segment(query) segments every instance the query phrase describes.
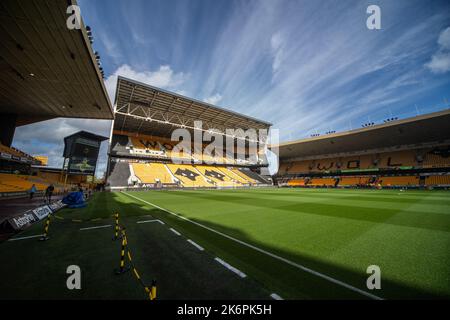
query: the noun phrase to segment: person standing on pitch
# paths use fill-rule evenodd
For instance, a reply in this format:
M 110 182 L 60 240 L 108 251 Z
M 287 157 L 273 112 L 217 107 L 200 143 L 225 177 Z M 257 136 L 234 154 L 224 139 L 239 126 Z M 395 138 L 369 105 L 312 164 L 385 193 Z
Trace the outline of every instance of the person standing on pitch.
M 53 184 L 51 184 L 46 188 L 45 195 L 46 201 L 49 205 L 50 204 L 52 195 L 54 190 L 54 188 Z
M 30 200 L 32 200 L 34 196 L 34 195 L 37 191 L 35 184 L 33 184 L 30 189 L 29 192 Z

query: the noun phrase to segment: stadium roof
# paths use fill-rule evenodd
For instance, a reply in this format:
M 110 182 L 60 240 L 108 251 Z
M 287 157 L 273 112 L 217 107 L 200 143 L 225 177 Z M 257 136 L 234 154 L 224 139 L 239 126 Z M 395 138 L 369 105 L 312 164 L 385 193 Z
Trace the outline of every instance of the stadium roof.
M 112 109 L 84 24 L 80 29 L 69 30 L 65 24 L 69 16 L 66 12 L 68 5 L 77 4 L 75 0 L 62 1 L 38 0 L 23 1 L 11 0 L 1 0 L 0 5 L 0 64 L 1 69 L 0 78 L 0 114 L 18 114 L 17 125 L 21 125 L 57 117 L 113 119 Z
M 201 120 L 203 124 L 204 131 L 212 129 L 216 129 L 225 132 L 225 129 L 268 129 L 271 125 L 270 123 L 228 110 L 203 102 L 136 81 L 122 77 L 118 77 L 115 101 L 115 113 L 114 130 L 145 133 L 150 135 L 164 137 L 170 137 L 172 131 L 176 128 L 182 127 L 193 130 L 194 126 L 194 121 Z
M 279 144 L 279 155 L 281 160 L 341 153 L 350 152 L 356 152 L 406 145 L 420 147 L 421 144 L 428 143 L 444 143 L 450 141 L 450 132 L 449 128 L 450 120 L 450 109 L 386 123 L 363 128 L 344 132 L 283 143 Z

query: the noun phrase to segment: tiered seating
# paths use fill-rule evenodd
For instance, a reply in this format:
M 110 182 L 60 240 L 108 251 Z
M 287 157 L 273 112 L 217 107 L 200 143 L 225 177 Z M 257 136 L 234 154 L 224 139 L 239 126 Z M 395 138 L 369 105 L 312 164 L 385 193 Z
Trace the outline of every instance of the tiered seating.
M 322 185 L 330 186 L 334 186 L 336 182 L 334 178 L 313 178 L 309 184 L 307 185 L 318 186 L 324 186 Z
M 33 183 L 39 191 L 45 190 L 49 183 L 47 184 L 41 183 L 31 180 L 29 176 L 24 175 L 6 174 L 0 173 L 0 192 L 14 192 L 27 191 L 32 187 Z
M 419 177 L 417 176 L 399 176 L 395 177 L 380 177 L 378 181 L 381 182 L 382 187 L 383 186 L 402 186 L 415 185 L 419 185 Z
M 380 161 L 378 167 L 382 168 L 403 167 L 408 166 L 412 167 L 417 166 L 416 153 L 412 150 L 406 150 L 402 151 L 384 153 L 380 154 Z
M 366 185 L 369 183 L 369 178 L 367 177 L 342 177 L 339 183 L 339 185 L 343 186 L 347 186 Z
M 182 152 L 175 154 L 173 150 L 178 143 L 170 140 L 170 139 L 131 133 L 117 130 L 113 132 L 112 146 L 113 144 L 112 151 L 118 152 L 119 148 L 123 150 L 124 141 L 119 141 L 117 137 L 124 137 L 129 138 L 129 144 L 132 154 L 146 156 L 154 156 L 160 158 L 174 158 L 186 160 L 194 160 L 194 163 L 208 162 L 206 164 L 211 164 L 215 163 L 233 165 L 250 165 L 251 163 L 247 160 L 234 159 L 236 155 L 230 155 L 228 158 L 225 154 L 221 156 L 209 155 L 203 155 L 203 149 L 199 150 L 190 154 L 186 152 Z M 259 155 L 260 161 L 265 161 L 265 155 Z M 204 149 L 208 145 L 203 145 Z
M 61 182 L 61 173 L 51 172 L 45 172 L 41 171 L 38 175 L 38 178 L 42 179 L 50 183 L 57 184 Z
M 293 179 L 289 181 L 288 180 L 288 185 L 291 186 L 305 186 L 305 180 L 303 179 Z
M 23 155 L 17 150 L 6 146 L 0 143 L 0 152 L 6 153 L 12 155 L 17 156 L 19 157 Z
M 266 180 L 264 177 L 255 172 L 254 172 L 247 168 L 239 168 L 238 170 L 243 174 L 241 175 L 248 176 L 246 177 L 255 181 L 255 183 L 268 184 L 272 183 L 271 182 Z
M 446 167 L 450 167 L 450 157 L 445 158 L 440 155 L 429 153 L 428 152 L 425 156 L 423 163 L 423 167 L 426 168 L 435 168 Z
M 244 180 L 247 182 L 245 183 L 256 184 L 260 182 L 250 177 L 239 170 L 240 169 L 235 168 L 231 168 L 230 171 L 231 171 L 238 176 L 239 176 Z
M 204 176 L 196 170 L 194 166 L 186 164 L 182 164 L 178 165 L 176 164 L 167 164 L 167 166 L 174 176 L 180 180 L 183 186 L 188 187 L 213 187 L 213 184 L 206 181 Z
M 164 184 L 173 183 L 173 180 L 171 175 L 167 169 L 164 164 L 158 163 L 145 164 L 141 163 L 133 163 L 132 165 L 134 173 L 139 179 L 143 183 L 155 183 L 160 182 Z
M 252 181 L 251 182 L 249 178 L 244 178 L 243 175 L 238 174 L 239 170 L 238 170 L 231 168 L 232 169 L 224 168 L 219 168 L 221 171 L 232 179 L 240 183 L 245 184 L 253 184 L 255 183 L 254 180 Z
M 441 176 L 428 176 L 425 181 L 425 184 L 429 186 L 430 185 L 450 185 L 450 175 L 445 175 Z
M 374 159 L 377 157 L 374 155 L 363 155 L 359 157 L 360 165 L 360 169 L 370 169 L 378 167 L 374 164 Z
M 130 137 L 131 142 L 135 149 L 136 148 L 141 149 L 145 149 L 157 151 L 160 151 L 159 145 L 157 141 L 144 137 Z
M 240 183 L 236 181 L 234 181 L 229 177 L 223 173 L 218 169 L 212 166 L 197 165 L 196 167 L 201 174 L 208 179 L 212 181 L 214 181 L 217 186 L 228 187 L 239 185 L 240 185 Z

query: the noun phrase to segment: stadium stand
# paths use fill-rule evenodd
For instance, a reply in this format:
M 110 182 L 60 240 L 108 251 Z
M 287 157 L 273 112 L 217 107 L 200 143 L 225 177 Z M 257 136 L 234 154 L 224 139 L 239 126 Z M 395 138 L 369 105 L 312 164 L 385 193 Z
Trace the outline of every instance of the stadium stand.
M 441 186 L 450 186 L 450 175 L 444 175 L 440 176 L 427 176 L 425 182 L 426 185 L 429 186 L 434 186 L 432 185 Z
M 252 185 L 257 184 L 260 182 L 256 180 L 251 178 L 247 175 L 242 172 L 237 168 L 230 168 L 229 170 L 237 176 L 241 177 L 244 181 L 247 181 L 244 183 L 248 183 Z
M 194 166 L 185 164 L 177 165 L 179 164 L 167 164 L 167 166 L 174 176 L 181 182 L 182 186 L 187 187 L 213 187 L 215 186 L 212 180 L 208 179 L 212 182 L 208 182 L 207 180 Z
M 234 169 L 232 167 L 231 169 L 222 167 L 223 168 L 218 167 L 216 168 L 229 177 L 233 180 L 244 185 L 250 185 L 255 182 L 250 181 L 248 178 L 245 178 L 237 173 L 236 173 Z
M 290 186 L 305 186 L 305 179 L 293 179 L 291 180 L 290 180 L 286 183 Z
M 383 176 L 379 178 L 378 182 L 383 186 L 418 186 L 419 184 L 419 177 L 417 176 L 401 176 L 391 177 Z
M 339 185 L 342 186 L 349 186 L 368 185 L 369 183 L 369 177 L 342 177 L 339 182 Z
M 31 188 L 34 183 L 38 191 L 42 191 L 46 189 L 49 184 L 54 184 L 56 192 L 62 191 L 63 187 L 58 184 L 56 184 L 52 181 L 48 181 L 41 178 L 34 177 L 25 175 L 21 175 L 0 173 L 0 192 L 20 192 L 27 191 Z
M 129 145 L 130 147 L 129 137 L 124 135 L 115 135 L 112 137 L 111 148 L 111 152 L 116 153 L 129 154 Z
M 211 181 L 213 181 L 216 186 L 227 187 L 239 186 L 240 185 L 239 181 L 233 180 L 225 174 L 219 169 L 215 167 L 211 166 L 199 165 L 195 167 L 205 178 Z
M 130 177 L 131 174 L 128 162 L 110 162 L 110 173 L 108 181 L 112 187 L 123 187 L 128 186 L 128 181 Z
M 163 184 L 173 184 L 173 179 L 171 174 L 168 170 L 164 164 L 160 163 L 152 162 L 154 163 L 135 163 L 131 164 L 133 168 L 134 174 L 138 177 L 141 182 L 146 184 L 151 183 L 157 183 L 159 182 Z
M 439 149 L 433 150 L 431 150 L 425 154 L 425 157 L 422 166 L 425 168 L 439 168 L 450 167 L 450 157 L 449 152 L 447 147 L 444 152 L 440 153 L 437 153 Z
M 222 132 L 229 128 L 244 129 L 269 129 L 271 124 L 207 104 L 119 76 L 117 84 L 116 106 L 128 106 L 116 108 L 109 154 L 109 167 L 107 175 L 107 182 L 111 188 L 119 187 L 118 182 L 124 188 L 183 187 L 228 188 L 272 184 L 258 173 L 262 167 L 268 167 L 267 159 L 261 154 L 251 158 L 239 159 L 238 153 L 249 152 L 250 142 L 243 147 L 239 136 L 233 139 L 235 149 L 227 154 L 225 148 L 221 152 L 213 148 L 211 154 L 206 154 L 207 142 L 189 145 L 190 151 L 184 150 L 179 151 L 174 148 L 179 143 L 171 140 L 174 128 L 186 128 L 191 137 L 191 142 L 195 141 L 196 132 L 202 133 L 207 130 L 195 131 L 193 125 L 200 119 L 207 128 L 222 128 Z M 130 163 L 130 176 L 120 174 L 116 163 Z M 138 101 L 152 101 L 152 118 L 148 117 L 147 104 L 143 105 Z
M 399 188 L 404 187 L 421 188 L 437 186 L 442 187 L 448 186 L 448 175 L 450 168 L 450 152 L 448 124 L 450 120 L 450 110 L 445 110 L 437 112 L 385 123 L 368 128 L 357 129 L 336 134 L 309 138 L 291 142 L 282 143 L 277 146 L 280 159 L 280 169 L 274 178 L 280 186 L 303 187 L 333 186 L 333 180 L 332 176 L 338 179 L 337 187 L 374 187 Z
M 251 179 L 257 183 L 262 184 L 271 184 L 271 182 L 267 180 L 262 176 L 255 172 L 247 168 L 238 168 L 239 172 L 240 172 L 246 176 L 247 176 L 247 179 Z

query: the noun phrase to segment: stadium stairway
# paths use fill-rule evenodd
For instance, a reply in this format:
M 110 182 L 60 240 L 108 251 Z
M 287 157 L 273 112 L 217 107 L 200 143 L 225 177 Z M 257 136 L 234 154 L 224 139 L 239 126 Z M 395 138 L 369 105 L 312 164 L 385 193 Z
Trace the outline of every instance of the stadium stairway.
M 257 181 L 258 182 L 264 184 L 271 184 L 271 182 L 265 179 L 261 176 L 258 174 L 248 169 L 239 169 L 240 173 L 241 172 L 250 178 Z
M 112 162 L 111 164 L 110 175 L 108 178 L 108 182 L 109 182 L 111 187 L 121 187 L 128 186 L 128 180 L 131 174 L 129 166 L 130 165 L 126 162 Z

